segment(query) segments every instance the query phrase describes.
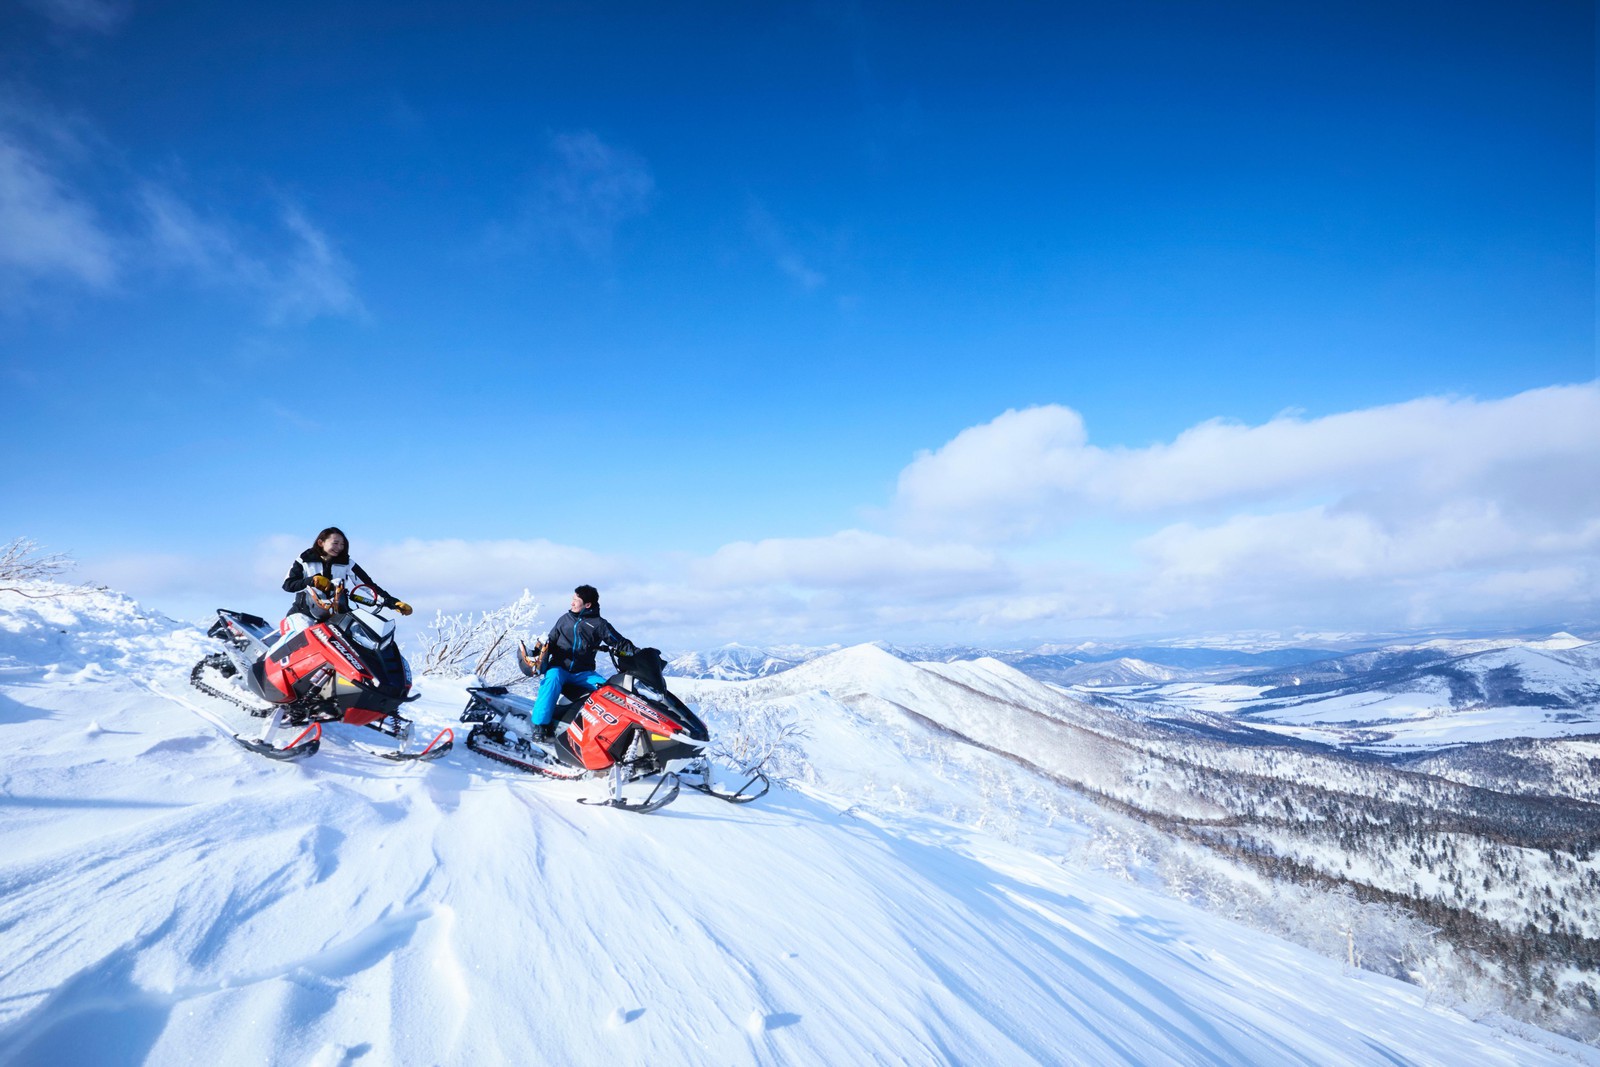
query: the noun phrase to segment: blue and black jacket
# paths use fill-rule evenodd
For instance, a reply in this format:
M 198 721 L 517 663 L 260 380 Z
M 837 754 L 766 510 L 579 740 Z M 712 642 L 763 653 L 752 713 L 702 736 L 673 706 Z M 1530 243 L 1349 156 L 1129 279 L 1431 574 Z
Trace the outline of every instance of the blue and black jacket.
M 598 608 L 586 607 L 580 612 L 569 611 L 558 619 L 549 634 L 539 668 L 541 672 L 551 666 L 559 667 L 571 673 L 589 672 L 595 669 L 596 653 L 603 648 L 614 649 L 629 643 L 599 613 Z

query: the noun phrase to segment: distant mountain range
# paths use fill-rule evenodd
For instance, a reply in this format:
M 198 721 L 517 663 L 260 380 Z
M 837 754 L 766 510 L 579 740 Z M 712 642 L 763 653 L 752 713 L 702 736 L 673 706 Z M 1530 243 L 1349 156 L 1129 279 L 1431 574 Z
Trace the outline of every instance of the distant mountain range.
M 1242 673 L 1327 660 L 1339 653 L 1323 648 L 1290 648 L 1256 651 L 1185 646 L 1148 646 L 1116 647 L 1091 643 L 1072 647 L 1048 645 L 1029 650 L 999 650 L 963 645 L 893 645 L 883 641 L 871 644 L 906 662 L 950 663 L 991 657 L 1041 680 L 1062 684 L 1112 685 Z M 678 677 L 741 680 L 770 676 L 842 649 L 838 644 L 822 646 L 782 645 L 761 647 L 733 643 L 709 650 L 680 653 L 669 661 L 668 674 Z

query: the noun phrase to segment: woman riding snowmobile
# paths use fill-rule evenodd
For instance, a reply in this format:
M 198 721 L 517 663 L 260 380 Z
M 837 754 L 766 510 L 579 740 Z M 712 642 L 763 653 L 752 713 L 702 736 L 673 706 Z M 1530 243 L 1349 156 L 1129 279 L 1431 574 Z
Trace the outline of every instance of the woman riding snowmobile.
M 317 593 L 329 594 L 339 584 L 352 588 L 363 585 L 372 588 L 383 608 L 392 608 L 407 616 L 413 612 L 411 606 L 393 597 L 375 583 L 362 567 L 350 559 L 348 539 L 340 528 L 330 527 L 319 532 L 312 545 L 292 562 L 282 586 L 284 591 L 297 594 L 286 618 L 287 629 L 302 629 L 312 621 L 328 617 L 332 604 Z

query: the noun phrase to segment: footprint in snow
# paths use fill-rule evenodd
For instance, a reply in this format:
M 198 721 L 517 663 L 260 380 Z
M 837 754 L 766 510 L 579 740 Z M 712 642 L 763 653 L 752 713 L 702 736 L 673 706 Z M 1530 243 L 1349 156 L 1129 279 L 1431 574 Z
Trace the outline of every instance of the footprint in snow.
M 750 1036 L 759 1037 L 767 1031 L 779 1029 L 796 1024 L 801 1020 L 801 1015 L 785 1012 L 768 1014 L 754 1009 L 747 1019 L 745 1027 Z
M 644 1009 L 625 1010 L 621 1008 L 615 1008 L 606 1017 L 605 1024 L 608 1029 L 614 1030 L 632 1022 L 644 1014 Z

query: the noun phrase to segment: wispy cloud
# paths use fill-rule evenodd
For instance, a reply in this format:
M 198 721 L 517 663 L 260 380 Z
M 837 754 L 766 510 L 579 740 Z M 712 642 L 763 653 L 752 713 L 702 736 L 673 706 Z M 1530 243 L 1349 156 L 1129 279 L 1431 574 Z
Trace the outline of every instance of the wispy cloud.
M 826 284 L 827 277 L 809 263 L 796 247 L 792 239 L 774 216 L 759 202 L 752 200 L 746 210 L 746 229 L 759 248 L 768 256 L 779 271 L 805 290 L 815 290 Z
M 860 110 L 859 120 L 865 156 L 871 164 L 881 165 L 890 157 L 896 146 L 914 136 L 923 125 L 923 112 L 915 96 L 909 90 L 894 90 L 884 85 L 874 55 L 877 30 L 872 17 L 857 0 L 821 0 L 812 5 L 813 11 L 834 30 L 846 52 Z
M 147 182 L 137 194 L 152 261 L 190 277 L 198 284 L 247 292 L 259 297 L 266 320 L 275 324 L 304 322 L 319 317 L 361 317 L 366 311 L 354 287 L 353 270 L 327 235 L 309 220 L 301 208 L 293 204 L 282 205 L 277 217 L 280 229 L 263 235 L 252 235 L 239 225 L 216 215 L 203 215 L 165 186 Z
M 114 31 L 127 17 L 129 9 L 127 4 L 111 0 L 23 0 L 27 5 L 45 16 L 60 29 L 70 31 L 85 31 L 105 34 Z
M 284 209 L 282 220 L 291 240 L 275 270 L 270 265 L 263 275 L 263 288 L 271 297 L 270 317 L 277 322 L 300 322 L 323 316 L 360 317 L 366 312 L 354 288 L 352 269 L 325 233 L 311 223 L 299 208 L 291 205 Z
M 626 222 L 647 214 L 655 197 L 655 180 L 645 160 L 631 152 L 605 143 L 591 131 L 551 135 L 546 156 L 514 222 L 493 227 L 488 238 L 490 249 L 502 252 L 573 250 L 592 260 L 603 261 L 611 255 L 618 231 Z
M 62 281 L 104 290 L 116 281 L 120 268 L 118 242 L 89 198 L 71 186 L 59 158 L 52 158 L 48 143 L 31 138 L 0 114 L 0 284 L 13 291 L 41 282 Z
M 118 157 L 118 152 L 86 122 L 10 92 L 0 92 L 0 287 L 12 312 L 32 305 L 32 299 L 65 286 L 102 293 L 148 287 L 154 278 L 232 291 L 255 303 L 262 320 L 274 324 L 301 323 L 317 317 L 358 317 L 365 314 L 350 265 L 331 238 L 296 203 L 277 203 L 269 225 L 247 225 L 241 218 L 218 210 L 200 210 L 171 183 L 137 176 Z

